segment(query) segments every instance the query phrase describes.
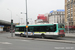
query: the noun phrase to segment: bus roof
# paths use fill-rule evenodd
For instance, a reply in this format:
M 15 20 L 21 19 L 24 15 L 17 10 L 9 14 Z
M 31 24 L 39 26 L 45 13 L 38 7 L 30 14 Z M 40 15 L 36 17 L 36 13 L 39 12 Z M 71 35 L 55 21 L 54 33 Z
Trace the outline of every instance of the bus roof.
M 29 26 L 44 26 L 53 25 L 55 24 L 37 24 L 33 25 L 27 25 Z M 26 25 L 17 25 L 14 27 L 25 27 Z

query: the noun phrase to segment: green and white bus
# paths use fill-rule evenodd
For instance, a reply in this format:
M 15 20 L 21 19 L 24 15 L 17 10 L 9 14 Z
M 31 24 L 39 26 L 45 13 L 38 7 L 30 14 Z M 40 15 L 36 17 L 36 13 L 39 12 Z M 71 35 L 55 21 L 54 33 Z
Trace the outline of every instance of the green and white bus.
M 28 25 L 28 36 L 34 36 L 34 37 L 38 36 L 43 38 L 48 37 L 56 38 L 59 37 L 65 37 L 65 28 L 64 24 L 60 24 L 56 23 L 57 24 L 44 24 L 32 25 Z M 26 25 L 16 25 L 15 28 L 15 35 L 18 36 L 16 35 L 22 36 L 26 36 L 27 35 L 26 30 Z

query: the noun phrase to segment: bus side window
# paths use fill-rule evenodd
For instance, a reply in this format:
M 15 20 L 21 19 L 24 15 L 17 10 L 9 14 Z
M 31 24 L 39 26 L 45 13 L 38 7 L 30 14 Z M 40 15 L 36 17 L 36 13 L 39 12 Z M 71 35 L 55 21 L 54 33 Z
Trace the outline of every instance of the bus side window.
M 34 32 L 39 32 L 39 27 L 35 26 L 34 27 Z
M 26 32 L 26 27 L 24 27 L 24 31 Z
M 48 31 L 49 33 L 50 29 L 49 26 L 48 28 L 47 26 L 46 31 Z
M 50 32 L 52 32 L 53 28 L 54 27 L 50 27 Z
M 56 30 L 56 24 L 53 29 L 54 29 L 55 32 Z
M 39 32 L 46 32 L 46 26 L 39 26 Z
M 18 27 L 14 29 L 16 30 L 14 31 L 19 31 L 19 27 Z
M 29 27 L 28 30 L 30 32 L 34 32 L 34 27 Z

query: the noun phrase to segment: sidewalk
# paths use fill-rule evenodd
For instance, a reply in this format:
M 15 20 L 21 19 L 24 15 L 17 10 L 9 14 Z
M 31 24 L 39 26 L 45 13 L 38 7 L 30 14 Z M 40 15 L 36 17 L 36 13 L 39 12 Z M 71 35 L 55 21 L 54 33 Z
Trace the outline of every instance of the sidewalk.
M 65 33 L 65 37 L 74 38 L 75 38 L 75 33 Z
M 0 31 L 0 33 L 5 33 L 7 31 Z

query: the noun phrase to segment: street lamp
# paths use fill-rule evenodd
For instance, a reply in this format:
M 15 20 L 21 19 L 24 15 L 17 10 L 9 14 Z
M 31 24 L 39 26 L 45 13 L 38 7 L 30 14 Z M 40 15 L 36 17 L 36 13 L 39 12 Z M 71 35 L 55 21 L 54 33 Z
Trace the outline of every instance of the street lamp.
M 69 20 L 67 18 L 68 28 L 68 35 L 69 33 Z
M 11 13 L 11 20 L 12 18 L 12 11 L 10 9 L 6 9 L 9 10 Z
M 22 19 L 21 17 L 21 25 L 22 23 L 23 17 Z
M 25 0 L 26 4 L 26 13 L 23 14 L 26 14 L 26 27 L 27 25 L 26 30 L 27 36 L 26 36 L 28 39 L 28 23 L 27 12 L 27 0 Z M 22 15 L 22 12 L 21 13 Z
M 12 15 L 12 11 L 10 9 L 6 9 L 9 10 L 11 13 L 11 37 L 13 37 L 13 22 Z
M 32 24 L 33 20 L 32 22 L 32 18 L 29 18 L 28 17 L 28 22 Z M 30 22 L 29 20 L 30 19 Z
M 68 25 L 67 24 L 68 28 L 67 26 L 68 31 L 68 35 L 69 33 L 69 22 L 66 22 Z
M 19 17 L 19 25 L 20 23 L 20 16 L 18 16 L 17 14 L 15 15 Z

